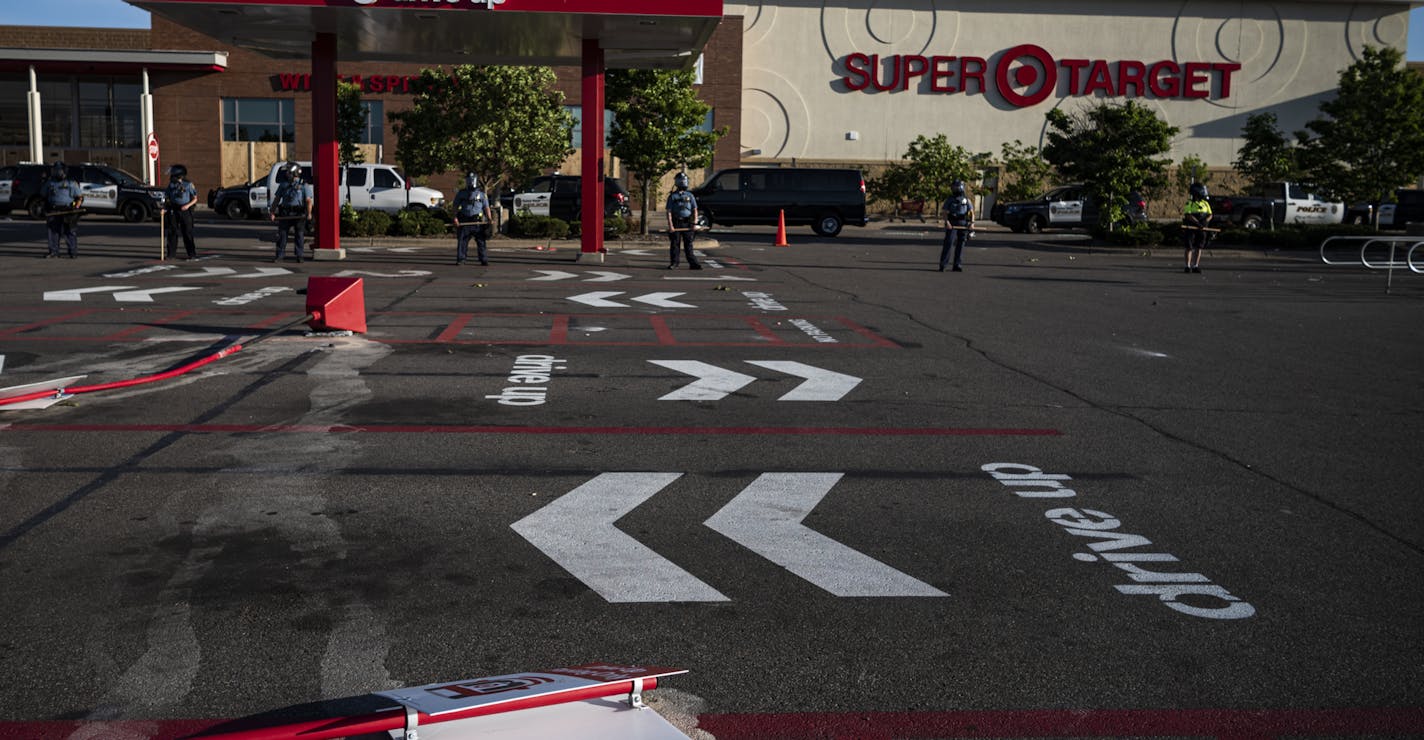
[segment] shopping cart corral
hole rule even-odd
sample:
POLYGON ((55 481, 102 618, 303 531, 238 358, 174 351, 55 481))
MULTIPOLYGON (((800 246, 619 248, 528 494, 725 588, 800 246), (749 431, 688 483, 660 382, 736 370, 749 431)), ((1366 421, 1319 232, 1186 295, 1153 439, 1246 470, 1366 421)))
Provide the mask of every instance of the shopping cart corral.
POLYGON ((1408 235, 1403 237, 1387 236, 1339 236, 1326 238, 1320 245, 1320 257, 1324 264, 1334 266, 1359 266, 1372 270, 1381 270, 1387 273, 1386 294, 1391 291, 1394 272, 1399 269, 1407 269, 1416 274, 1424 274, 1424 235, 1408 235))

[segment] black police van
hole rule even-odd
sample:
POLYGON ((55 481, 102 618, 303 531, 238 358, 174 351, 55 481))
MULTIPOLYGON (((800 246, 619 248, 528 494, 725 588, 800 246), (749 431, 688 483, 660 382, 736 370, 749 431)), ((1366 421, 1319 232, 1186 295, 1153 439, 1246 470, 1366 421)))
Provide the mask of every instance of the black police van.
POLYGON ((700 226, 777 225, 783 211, 786 225, 810 225, 817 234, 828 237, 837 236, 844 225, 865 226, 868 222, 864 179, 860 171, 853 169, 787 168, 739 168, 718 171, 702 185, 692 191, 698 202, 700 226))
MULTIPOLYGON (((84 197, 83 208, 91 214, 121 215, 126 221, 135 222, 156 218, 163 204, 163 188, 150 188, 132 174, 105 164, 85 163, 66 166, 69 178, 80 183, 84 197)), ((44 218, 44 199, 43 188, 53 164, 21 164, 15 166, 11 182, 9 203, 11 211, 22 211, 36 219, 44 218)))

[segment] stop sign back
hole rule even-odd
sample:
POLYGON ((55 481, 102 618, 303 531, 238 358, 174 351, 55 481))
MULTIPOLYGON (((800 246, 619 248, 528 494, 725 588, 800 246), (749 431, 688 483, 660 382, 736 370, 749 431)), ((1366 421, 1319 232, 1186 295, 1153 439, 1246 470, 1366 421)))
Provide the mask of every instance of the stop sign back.
POLYGON ((159 157, 159 145, 158 141, 153 133, 149 133, 147 140, 147 150, 149 158, 156 162, 159 157))

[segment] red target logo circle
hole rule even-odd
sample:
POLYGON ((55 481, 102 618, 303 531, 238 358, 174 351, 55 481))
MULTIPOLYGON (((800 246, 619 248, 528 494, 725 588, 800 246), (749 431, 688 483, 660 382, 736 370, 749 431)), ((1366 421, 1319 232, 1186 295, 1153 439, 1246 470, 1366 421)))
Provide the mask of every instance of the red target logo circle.
POLYGON ((1023 44, 1008 49, 1001 55, 995 70, 996 87, 1005 100, 1016 107, 1029 107, 1042 102, 1052 95, 1057 85, 1057 68, 1052 56, 1043 48, 1033 44, 1023 44), (1015 88, 1026 88, 1022 94, 1015 88))

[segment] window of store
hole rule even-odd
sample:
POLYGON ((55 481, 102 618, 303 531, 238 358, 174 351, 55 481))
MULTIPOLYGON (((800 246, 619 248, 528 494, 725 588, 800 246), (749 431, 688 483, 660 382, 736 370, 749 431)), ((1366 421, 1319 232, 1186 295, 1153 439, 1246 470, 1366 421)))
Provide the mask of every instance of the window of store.
POLYGON ((223 140, 238 142, 295 142, 294 103, 292 99, 244 98, 223 98, 222 103, 223 125, 223 140))
POLYGON ((78 101, 78 146, 89 148, 136 148, 141 145, 139 105, 140 86, 136 84, 102 81, 80 80, 77 85, 78 101))
POLYGON ((362 105, 366 112, 366 122, 361 139, 358 143, 365 144, 383 145, 383 101, 363 101, 362 105))
MULTIPOLYGON (((574 118, 574 125, 571 134, 571 148, 582 148, 582 111, 581 106, 563 106, 574 118)), ((608 146, 608 133, 612 128, 614 116, 611 110, 604 109, 604 147, 608 146)))
POLYGON ((66 147, 73 146, 74 136, 73 126, 74 120, 74 93, 72 80, 54 81, 39 80, 37 86, 41 100, 41 121, 43 145, 49 147, 66 147))
POLYGON ((0 80, 0 146, 27 146, 29 139, 28 132, 27 83, 19 80, 0 80))

